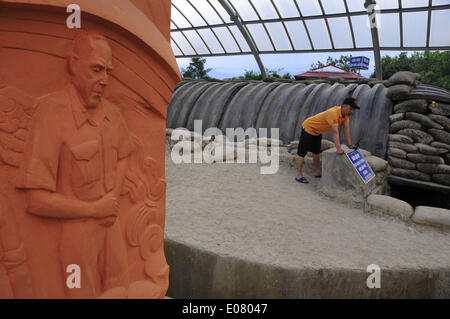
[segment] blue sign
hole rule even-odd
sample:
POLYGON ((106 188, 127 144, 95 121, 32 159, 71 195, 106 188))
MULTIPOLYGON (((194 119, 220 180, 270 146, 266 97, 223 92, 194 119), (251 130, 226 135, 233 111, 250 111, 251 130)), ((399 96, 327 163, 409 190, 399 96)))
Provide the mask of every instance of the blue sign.
POLYGON ((369 69, 369 65, 370 59, 366 57, 362 56, 358 56, 360 57, 351 57, 350 60, 350 68, 353 69, 362 69, 367 70, 369 69))
POLYGON ((371 168, 359 150, 355 150, 350 152, 346 153, 347 156, 361 178, 364 183, 367 184, 375 175, 371 168))

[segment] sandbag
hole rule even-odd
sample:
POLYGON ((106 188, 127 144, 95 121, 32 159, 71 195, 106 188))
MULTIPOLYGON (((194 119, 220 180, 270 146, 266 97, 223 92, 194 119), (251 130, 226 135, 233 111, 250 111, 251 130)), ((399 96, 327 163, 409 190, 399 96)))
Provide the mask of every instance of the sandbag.
POLYGON ((418 152, 418 148, 414 144, 395 142, 388 142, 388 147, 398 148, 403 150, 408 153, 416 153, 418 152))
POLYGON ((428 145, 419 143, 415 143, 415 146, 417 146, 419 152, 423 154, 430 155, 440 155, 446 153, 447 153, 447 151, 446 149, 438 148, 428 145))
MULTIPOLYGON (((428 132, 436 141, 444 143, 450 145, 450 133, 443 130, 431 129, 429 129, 428 132)), ((431 144, 429 143, 424 143, 427 144, 431 144)))
POLYGON ((408 129, 406 128, 421 130, 423 129, 423 125, 417 122, 408 120, 402 120, 394 123, 391 123, 389 129, 389 133, 393 134, 402 129, 408 129))
POLYGON ((395 113, 397 114, 393 114, 389 116, 389 120, 391 124, 395 122, 403 120, 405 117, 405 113, 395 113))
POLYGON ((335 147, 335 146, 334 142, 328 141, 330 140, 322 139, 321 142, 321 151, 324 151, 329 149, 335 147))
POLYGON ((388 156, 388 163, 393 167, 407 169, 414 169, 416 168, 416 164, 405 159, 403 159, 391 156, 388 156))
POLYGON ((407 155, 407 159, 412 162, 417 163, 427 163, 444 164, 444 160, 442 157, 434 155, 427 155, 416 153, 408 153, 407 155))
POLYGON ((435 122, 441 125, 446 131, 450 132, 450 120, 448 117, 440 115, 434 114, 428 114, 427 117, 428 117, 435 122))
POLYGON ((450 186, 450 174, 433 174, 432 177, 432 181, 436 182, 436 183, 445 185, 450 186))
POLYGON ((408 143, 412 144, 415 141, 410 137, 405 135, 401 135, 397 133, 398 134, 389 134, 388 137, 388 141, 391 142, 408 143))
POLYGON ((402 93, 409 93, 412 89, 412 87, 404 84, 400 84, 396 85, 390 86, 388 90, 387 91, 386 96, 390 99, 392 95, 402 93))
POLYGON ((402 149, 389 147, 387 151, 387 154, 394 157, 405 159, 407 158, 407 153, 403 150, 402 149))
POLYGON ((450 150, 450 145, 448 144, 443 143, 435 141, 430 144, 430 145, 436 148, 442 149, 446 149, 448 153, 450 150))
POLYGON ((401 135, 405 135, 411 137, 415 142, 425 144, 429 144, 434 140, 433 136, 425 132, 415 129, 403 129, 397 132, 397 133, 401 135))
POLYGON ((414 112, 419 113, 426 113, 428 104, 426 100, 422 99, 409 99, 411 100, 406 100, 394 106, 394 113, 414 112))
POLYGON ((413 112, 409 112, 405 114, 405 119, 415 121, 420 123, 424 126, 428 128, 443 129, 444 129, 444 127, 438 123, 435 122, 425 115, 419 113, 413 112))
POLYGON ((403 169, 399 168, 392 168, 392 170, 391 174, 397 176, 415 180, 425 181, 427 182, 431 181, 431 176, 428 174, 423 173, 416 170, 403 169))
POLYGON ((441 103, 437 103, 433 101, 429 106, 430 111, 434 114, 440 115, 443 116, 450 116, 450 105, 448 104, 441 103))
POLYGON ((402 84, 406 84, 412 86, 416 86, 418 80, 419 82, 421 78, 420 74, 407 71, 401 71, 392 75, 388 80, 388 85, 402 84))
POLYGON ((450 174, 450 165, 443 164, 423 163, 417 163, 416 165, 418 170, 424 173, 429 174, 450 174))

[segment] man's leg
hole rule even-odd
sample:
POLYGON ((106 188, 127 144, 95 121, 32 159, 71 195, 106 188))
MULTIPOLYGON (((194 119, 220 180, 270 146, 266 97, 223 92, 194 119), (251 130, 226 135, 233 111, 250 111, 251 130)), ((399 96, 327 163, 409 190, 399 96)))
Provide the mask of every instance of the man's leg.
POLYGON ((321 176, 321 167, 320 158, 320 154, 316 154, 314 153, 312 154, 313 160, 315 171, 315 176, 317 177, 321 176))
POLYGON ((298 170, 297 179, 301 179, 299 178, 303 177, 302 172, 303 165, 304 159, 305 158, 300 156, 298 157, 297 166, 298 170))
MULTIPOLYGON (((297 164, 298 172, 296 179, 298 180, 302 178, 303 178, 302 170, 304 161, 304 159, 310 147, 311 140, 311 136, 306 132, 303 129, 302 132, 300 136, 299 144, 297 152, 298 158, 297 164)), ((304 182, 308 182, 305 178, 304 182)))

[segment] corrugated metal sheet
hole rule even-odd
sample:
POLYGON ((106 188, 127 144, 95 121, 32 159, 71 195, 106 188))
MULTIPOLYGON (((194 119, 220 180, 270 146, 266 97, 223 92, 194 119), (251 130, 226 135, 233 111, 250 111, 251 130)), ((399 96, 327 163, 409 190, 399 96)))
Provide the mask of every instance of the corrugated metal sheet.
MULTIPOLYGON (((301 131, 301 124, 306 118, 336 105, 340 105, 346 97, 351 96, 357 99, 361 109, 353 113, 350 123, 352 141, 376 155, 381 157, 385 157, 387 139, 389 127, 389 117, 392 111, 392 103, 386 96, 387 88, 381 84, 377 84, 372 87, 366 84, 355 84, 345 85, 340 83, 330 84, 326 83, 306 85, 302 83, 266 82, 258 81, 236 82, 218 82, 185 80, 178 85, 168 109, 167 128, 174 128, 183 127, 194 131, 194 120, 203 120, 203 133, 207 128, 216 127, 220 129, 225 133, 226 128, 267 128, 269 132, 271 128, 279 128, 280 139, 285 143, 299 139, 301 131)), ((332 133, 326 133, 324 139, 332 140, 332 133)), ((341 128, 341 141, 346 144, 343 132, 341 128)))

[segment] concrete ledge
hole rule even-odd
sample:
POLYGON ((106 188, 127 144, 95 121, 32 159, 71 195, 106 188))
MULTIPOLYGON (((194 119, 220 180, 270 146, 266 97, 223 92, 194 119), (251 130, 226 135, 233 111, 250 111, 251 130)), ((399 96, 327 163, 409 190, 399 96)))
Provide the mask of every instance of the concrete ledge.
POLYGON ((450 210, 446 209, 439 208, 426 206, 417 206, 413 215, 412 219, 415 223, 433 226, 440 226, 450 228, 450 210))
POLYGON ((450 298, 450 269, 393 269, 381 270, 381 289, 367 289, 366 280, 370 274, 364 269, 338 269, 285 268, 273 265, 257 263, 232 257, 220 255, 210 251, 201 250, 193 246, 165 238, 165 252, 167 261, 171 268, 169 289, 167 295, 177 299, 192 298, 241 298, 245 299, 254 298, 450 298))

